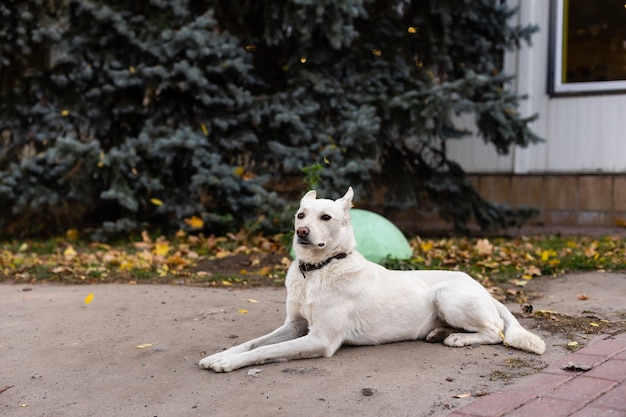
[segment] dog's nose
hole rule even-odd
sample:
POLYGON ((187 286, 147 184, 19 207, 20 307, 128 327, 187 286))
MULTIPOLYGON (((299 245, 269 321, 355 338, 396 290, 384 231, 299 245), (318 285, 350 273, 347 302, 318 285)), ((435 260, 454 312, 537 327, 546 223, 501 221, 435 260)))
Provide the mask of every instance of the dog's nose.
POLYGON ((307 237, 310 233, 310 229, 307 227, 298 227, 296 231, 296 233, 299 238, 303 238, 307 237))

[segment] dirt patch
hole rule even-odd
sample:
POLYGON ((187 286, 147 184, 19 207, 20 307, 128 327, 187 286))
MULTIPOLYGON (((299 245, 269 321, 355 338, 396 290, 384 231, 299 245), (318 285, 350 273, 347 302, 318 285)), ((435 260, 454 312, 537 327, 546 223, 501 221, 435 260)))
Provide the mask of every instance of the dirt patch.
POLYGON ((612 316, 618 321, 610 321, 604 318, 594 315, 576 316, 567 315, 556 312, 540 312, 533 317, 541 328, 545 331, 562 334, 569 338, 573 337, 577 334, 593 335, 604 334, 614 334, 626 331, 626 313, 616 314, 612 316))
POLYGON ((491 371, 489 375, 489 380, 492 381, 502 380, 509 384, 513 378, 517 378, 533 374, 543 369, 548 365, 546 362, 536 358, 528 357, 530 358, 508 358, 496 369, 491 371))
POLYGON ((543 277, 532 279, 523 290, 507 290, 506 293, 516 295, 507 299, 506 305, 520 321, 528 320, 526 326, 551 335, 556 340, 560 340, 559 347, 572 353, 584 347, 595 337, 626 332, 626 306, 623 300, 623 294, 626 294, 626 274, 598 272, 589 273, 570 274, 558 277, 543 277))
MULTIPOLYGON (((233 285, 253 287, 264 286, 280 286, 284 285, 284 278, 286 269, 291 262, 289 255, 281 253, 259 253, 251 255, 238 254, 221 258, 205 259, 201 260, 191 271, 195 274, 199 273, 206 278, 204 282, 209 285, 220 286, 224 280, 233 285)), ((193 283, 199 283, 195 279, 193 283)))

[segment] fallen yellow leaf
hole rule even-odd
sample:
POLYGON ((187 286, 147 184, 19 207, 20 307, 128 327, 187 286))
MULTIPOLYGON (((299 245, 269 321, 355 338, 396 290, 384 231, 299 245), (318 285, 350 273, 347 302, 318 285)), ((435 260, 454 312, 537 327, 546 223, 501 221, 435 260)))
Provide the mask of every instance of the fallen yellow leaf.
POLYGON ((599 324, 594 322, 590 322, 589 324, 593 327, 597 327, 601 326, 599 324))
POLYGON ((227 286, 232 286, 233 284, 231 282, 224 280, 220 283, 222 283, 222 285, 227 286))
POLYGON ((579 345, 578 342, 574 341, 572 341, 567 343, 567 346, 572 347, 577 347, 579 345))
POLYGON ((159 256, 165 256, 170 251, 170 247, 168 242, 157 242, 153 251, 153 253, 159 256))
POLYGON ((185 222, 190 228, 195 229, 199 229, 203 228, 204 224, 203 220, 197 216, 193 216, 193 217, 186 219, 184 219, 185 222))
POLYGON ((534 265, 530 265, 524 269, 524 274, 526 275, 535 276, 539 276, 541 275, 541 271, 538 267, 534 265))
POLYGON ((223 258, 231 255, 231 253, 227 251, 220 248, 215 254, 215 257, 218 258, 223 258))
POLYGON ((68 246, 65 250, 64 252, 64 256, 67 261, 74 259, 76 257, 77 253, 73 247, 72 246, 68 246))
POLYGON ((146 344, 142 344, 135 346, 135 348, 140 349, 144 349, 150 347, 154 345, 153 343, 148 343, 146 344))
POLYGON ((556 311, 552 310, 536 310, 534 313, 534 314, 542 316, 545 315, 560 314, 556 311))
POLYGON ((254 299, 246 299, 247 302, 252 303, 259 303, 259 301, 254 299))
POLYGON ((148 242, 134 242, 133 245, 137 250, 142 251, 147 251, 151 249, 152 247, 152 243, 148 242))
POLYGON ((241 309, 237 311, 241 314, 245 314, 248 313, 248 310, 244 309, 241 309))
POLYGON ((87 306, 89 304, 93 301, 94 295, 94 293, 90 293, 85 297, 84 302, 87 306))
POLYGON ((157 206, 161 206, 163 205, 163 201, 159 199, 155 198, 151 198, 150 201, 153 205, 157 206))
POLYGON ((64 266, 58 266, 51 269, 49 270, 54 274, 71 273, 72 271, 72 269, 68 267, 64 266))
POLYGON ((558 259, 551 259, 548 263, 551 267, 555 267, 559 265, 560 264, 560 260, 558 259))
POLYGON ((259 268, 258 274, 264 276, 265 276, 269 275, 272 270, 273 269, 269 266, 265 266, 260 269, 259 268))
POLYGON ((433 247, 433 242, 431 241, 426 241, 428 242, 424 242, 420 243, 420 247, 423 252, 429 252, 433 247))
POLYGON ((134 266, 133 267, 133 263, 127 260, 123 260, 125 261, 120 262, 119 269, 123 271, 128 270, 132 270, 134 266))
POLYGON ((600 256, 599 255, 596 251, 598 244, 597 242, 593 241, 590 246, 586 247, 583 248, 583 252, 585 256, 590 257, 596 259, 600 256))
POLYGON ((475 247, 479 255, 491 255, 493 251, 493 246, 489 241, 488 239, 479 239, 476 243, 475 247))

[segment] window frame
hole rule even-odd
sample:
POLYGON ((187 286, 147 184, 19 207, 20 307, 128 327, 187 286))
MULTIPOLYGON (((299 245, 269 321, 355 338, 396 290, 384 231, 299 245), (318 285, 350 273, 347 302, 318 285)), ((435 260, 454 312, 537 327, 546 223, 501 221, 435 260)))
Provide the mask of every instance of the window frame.
POLYGON ((609 93, 626 93, 626 80, 586 82, 564 83, 562 79, 563 65, 563 45, 564 23, 564 10, 565 2, 570 0, 552 0, 550 6, 550 22, 549 47, 548 92, 551 96, 568 95, 604 94, 609 93))

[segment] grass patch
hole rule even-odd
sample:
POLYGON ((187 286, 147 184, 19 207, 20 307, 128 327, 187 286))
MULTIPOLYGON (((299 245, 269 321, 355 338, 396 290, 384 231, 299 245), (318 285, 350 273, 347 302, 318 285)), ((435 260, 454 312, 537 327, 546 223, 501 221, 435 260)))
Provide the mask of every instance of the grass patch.
MULTIPOLYGON (((289 242, 285 235, 265 236, 242 231, 236 234, 209 237, 179 234, 170 240, 145 234, 112 244, 93 243, 79 240, 74 235, 46 240, 14 241, 0 242, 0 281, 21 282, 98 283, 109 282, 132 282, 179 283, 217 286, 282 285, 291 259, 286 248, 289 242)), ((558 275, 566 272, 599 270, 604 271, 626 271, 626 239, 609 236, 599 238, 583 237, 538 236, 507 239, 454 238, 426 239, 416 237, 410 240, 414 255, 408 260, 386 259, 382 264, 391 269, 411 270, 418 269, 441 269, 465 271, 484 284, 510 282, 523 286, 524 282, 541 275, 558 275)))
POLYGON ((444 239, 424 239, 416 238, 410 241, 415 256, 408 260, 399 260, 387 259, 383 265, 393 269, 451 269, 464 271, 480 279, 488 278, 495 282, 505 282, 515 279, 530 279, 535 276, 544 275, 558 275, 566 272, 602 270, 607 271, 626 271, 626 239, 608 236, 600 238, 579 237, 541 236, 539 237, 523 237, 511 239, 498 238, 489 240, 485 239, 454 238, 444 239))

